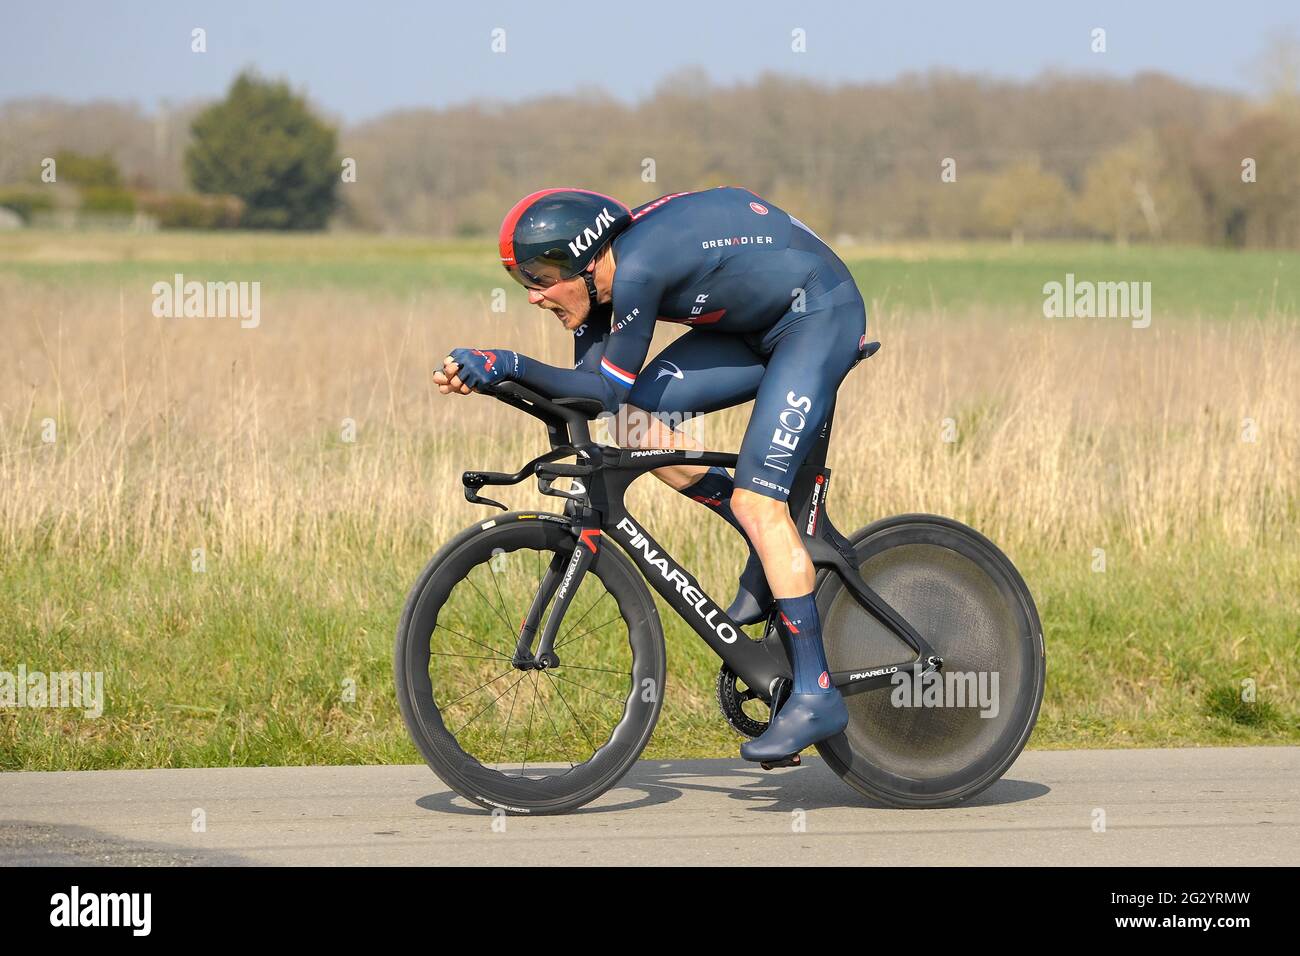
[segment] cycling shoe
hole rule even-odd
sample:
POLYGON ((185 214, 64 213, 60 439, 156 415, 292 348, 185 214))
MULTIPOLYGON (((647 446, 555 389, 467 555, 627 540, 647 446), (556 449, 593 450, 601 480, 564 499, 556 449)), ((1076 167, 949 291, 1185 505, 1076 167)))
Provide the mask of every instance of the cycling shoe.
POLYGON ((741 745, 740 752, 742 758, 749 761, 764 762, 778 761, 796 754, 813 744, 840 733, 847 727, 848 713, 842 696, 837 690, 830 693, 790 694, 762 735, 741 745))

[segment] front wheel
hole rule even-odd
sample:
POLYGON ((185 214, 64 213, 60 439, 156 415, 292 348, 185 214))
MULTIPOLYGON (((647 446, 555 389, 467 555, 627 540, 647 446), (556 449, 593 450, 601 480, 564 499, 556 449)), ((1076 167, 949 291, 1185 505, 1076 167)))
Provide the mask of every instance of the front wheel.
MULTIPOLYGON (((828 765, 859 792, 893 806, 918 808, 954 805, 970 799, 1001 777, 1023 749, 1035 724, 1045 685, 1045 654, 1041 623, 1027 586, 1007 557, 983 535, 956 521, 932 515, 904 515, 883 520, 858 531, 852 538, 862 580, 907 620, 943 660, 942 671, 920 678, 899 676, 892 684, 845 696, 850 718, 847 731, 816 746, 828 765)), ((897 664, 915 656, 910 648, 860 606, 836 575, 830 573, 819 584, 816 596, 830 670, 863 670, 897 664)))
POLYGON ((395 674, 398 702, 413 741, 436 774, 455 792, 479 805, 515 813, 547 814, 568 812, 606 792, 636 760, 651 735, 661 707, 666 662, 662 629, 649 591, 631 563, 614 547, 603 543, 573 597, 554 644, 560 664, 543 670, 521 668, 512 662, 522 622, 553 560, 566 561, 576 545, 566 519, 553 515, 512 513, 470 527, 453 539, 428 565, 410 594, 396 635, 395 674))

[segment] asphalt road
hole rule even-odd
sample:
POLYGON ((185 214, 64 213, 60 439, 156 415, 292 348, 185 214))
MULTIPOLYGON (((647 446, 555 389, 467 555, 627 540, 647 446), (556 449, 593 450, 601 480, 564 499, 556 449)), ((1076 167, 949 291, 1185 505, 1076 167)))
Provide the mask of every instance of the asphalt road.
POLYGON ((769 772, 733 760, 641 761, 617 788, 570 816, 496 819, 451 793, 425 766, 312 767, 0 773, 0 865, 262 865, 739 864, 981 865, 1026 864, 1105 866, 1160 865, 1295 865, 1300 863, 1300 747, 1042 752, 1024 753, 1004 779, 959 809, 908 811, 874 806, 846 786, 815 756, 800 767, 769 772), (195 832, 196 811, 206 826, 195 832))

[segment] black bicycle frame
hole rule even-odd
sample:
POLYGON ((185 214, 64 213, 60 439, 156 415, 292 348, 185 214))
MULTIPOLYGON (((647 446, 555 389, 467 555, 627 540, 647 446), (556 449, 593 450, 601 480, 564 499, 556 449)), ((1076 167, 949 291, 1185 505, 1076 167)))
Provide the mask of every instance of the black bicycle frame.
MULTIPOLYGON (((521 629, 515 655, 516 666, 550 667, 560 662, 554 644, 560 623, 579 584, 599 552, 602 539, 613 539, 629 556, 655 591, 683 618, 736 675, 765 700, 770 700, 780 680, 791 678, 791 666, 770 618, 762 640, 751 640, 699 584, 698 580, 675 560, 624 507, 626 487, 647 471, 673 464, 736 466, 736 454, 689 450, 613 448, 591 442, 587 423, 599 407, 586 400, 548 400, 515 383, 499 386, 490 394, 546 422, 552 449, 513 475, 467 471, 463 477, 467 500, 506 507, 475 494, 485 484, 514 484, 535 473, 543 493, 567 499, 565 510, 576 545, 570 555, 556 555, 547 570, 521 629), (535 652, 533 646, 542 613, 553 595, 555 599, 535 652), (573 490, 554 490, 552 482, 562 476, 582 483, 573 490), (558 464, 555 459, 575 455, 578 464, 558 464)), ((825 465, 834 414, 833 408, 791 485, 790 511, 816 569, 838 575, 855 601, 916 654, 914 659, 891 665, 831 672, 831 680, 845 695, 889 685, 894 674, 934 670, 943 664, 930 646, 889 604, 861 580, 853 546, 834 526, 827 513, 826 501, 831 472, 825 465)))

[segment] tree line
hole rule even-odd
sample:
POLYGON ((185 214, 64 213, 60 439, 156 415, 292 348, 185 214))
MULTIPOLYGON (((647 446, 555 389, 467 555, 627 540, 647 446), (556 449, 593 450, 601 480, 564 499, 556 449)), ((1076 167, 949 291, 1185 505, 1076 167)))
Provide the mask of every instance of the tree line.
POLYGON ((128 188, 233 195, 242 205, 239 225, 254 228, 320 228, 328 223, 363 230, 454 236, 490 235, 518 195, 549 185, 578 185, 607 192, 633 205, 669 192, 726 184, 743 184, 793 212, 823 235, 864 239, 1094 237, 1119 242, 1170 242, 1250 246, 1300 247, 1300 96, 1291 88, 1259 101, 1150 73, 1126 79, 1050 74, 1023 82, 944 72, 903 76, 890 83, 827 85, 776 75, 739 85, 715 86, 700 69, 669 77, 648 99, 629 105, 589 90, 513 104, 475 104, 394 112, 343 129, 323 118, 285 84, 242 74, 222 102, 145 112, 124 105, 11 102, 0 105, 0 183, 30 182, 39 159, 61 149, 111 158, 128 188))

